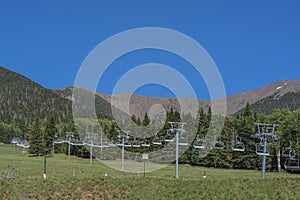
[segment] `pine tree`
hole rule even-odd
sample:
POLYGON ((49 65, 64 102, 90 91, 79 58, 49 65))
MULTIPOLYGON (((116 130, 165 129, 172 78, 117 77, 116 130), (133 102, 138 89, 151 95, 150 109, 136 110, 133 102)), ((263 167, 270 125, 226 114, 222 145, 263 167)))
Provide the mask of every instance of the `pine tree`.
POLYGON ((133 114, 131 117, 132 121, 136 123, 137 123, 137 119, 135 115, 133 114))
POLYGON ((252 116, 252 113, 250 108, 250 104, 248 103, 247 102, 245 110, 243 114, 246 118, 247 117, 252 116))
POLYGON ((204 112, 202 108, 201 108, 199 112, 199 118, 198 131, 197 129, 198 134, 202 137, 202 135, 205 135, 208 129, 209 125, 208 117, 207 116, 204 112))
POLYGON ((174 117, 175 121, 174 119, 175 122, 180 122, 181 121, 181 117, 179 112, 177 111, 175 111, 174 113, 174 117))
POLYGON ((51 117, 49 121, 47 123, 46 128, 44 132, 44 148, 45 146, 44 153, 47 154, 45 155, 50 154, 52 147, 55 134, 57 131, 55 126, 55 122, 53 117, 51 117))
POLYGON ((141 124, 141 119, 138 117, 136 124, 139 126, 141 126, 142 122, 141 124))
POLYGON ((207 118, 209 123, 210 123, 212 115, 211 107, 209 107, 207 114, 207 118))
POLYGON ((43 155, 44 151, 43 137, 42 135, 40 126, 38 120, 34 120, 30 126, 29 127, 29 135, 31 136, 29 142, 30 142, 30 146, 29 153, 37 155, 43 155))
POLYGON ((144 126, 148 126, 150 124, 150 120, 147 113, 145 113, 143 121, 142 122, 143 127, 144 126))

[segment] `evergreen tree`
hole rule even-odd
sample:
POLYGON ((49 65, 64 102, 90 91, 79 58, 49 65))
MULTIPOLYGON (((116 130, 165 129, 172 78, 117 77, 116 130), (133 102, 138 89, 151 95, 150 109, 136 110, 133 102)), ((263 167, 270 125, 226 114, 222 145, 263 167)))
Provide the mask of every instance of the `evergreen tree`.
POLYGON ((39 122, 37 121, 39 120, 34 120, 30 126, 29 127, 29 131, 28 131, 30 136, 31 136, 29 140, 30 144, 30 146, 29 153, 37 155, 43 155, 44 151, 44 147, 43 138, 39 122))
POLYGON ((207 118, 209 123, 210 123, 212 115, 211 107, 209 107, 207 114, 207 118))
POLYGON ((53 117, 51 117, 50 120, 48 120, 45 131, 44 132, 44 147, 45 145, 44 153, 46 154, 50 154, 51 152, 52 147, 55 134, 57 131, 55 126, 55 122, 53 117))
POLYGON ((205 135, 208 129, 209 125, 208 117, 207 116, 204 112, 202 108, 201 108, 198 115, 199 121, 197 133, 200 135, 201 138, 203 134, 204 135, 205 135))
POLYGON ((245 111, 243 113, 244 116, 247 117, 252 116, 252 113, 250 108, 250 104, 248 102, 246 105, 245 111))
POLYGON ((177 111, 175 111, 174 114, 174 118, 175 122, 180 122, 181 121, 181 117, 179 112, 177 111))
POLYGON ((142 122, 143 127, 144 126, 148 126, 150 124, 150 120, 147 113, 145 113, 143 121, 142 122))
POLYGON ((142 124, 141 120, 138 116, 136 124, 139 126, 143 125, 142 124))
POLYGON ((137 119, 135 115, 133 114, 131 117, 132 121, 136 123, 137 123, 137 119))

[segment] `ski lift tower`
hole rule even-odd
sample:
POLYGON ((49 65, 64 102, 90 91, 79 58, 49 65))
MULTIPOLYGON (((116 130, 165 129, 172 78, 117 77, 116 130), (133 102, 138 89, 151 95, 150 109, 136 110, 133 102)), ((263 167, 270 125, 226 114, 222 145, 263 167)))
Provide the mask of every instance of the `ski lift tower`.
POLYGON ((125 137, 127 141, 128 137, 128 133, 131 131, 118 130, 118 136, 117 136, 119 140, 122 139, 122 144, 121 142, 122 150, 122 172, 124 172, 124 153, 125 149, 124 151, 125 143, 124 145, 125 141, 125 137))
POLYGON ((90 165, 92 165, 92 157, 93 151, 94 139, 95 141, 98 137, 98 134, 96 133, 90 133, 90 132, 86 134, 86 138, 88 139, 89 143, 88 145, 90 146, 90 165))
POLYGON ((258 133, 254 135, 251 135, 252 138, 255 138, 260 140, 260 143, 257 143, 256 146, 256 154, 259 155, 263 156, 262 159, 262 164, 261 179, 264 179, 265 177, 266 160, 266 156, 270 155, 269 154, 269 151, 267 145, 268 140, 280 141, 280 137, 279 136, 275 134, 275 129, 280 125, 276 124, 257 123, 254 124, 257 126, 258 133))
POLYGON ((179 122, 169 122, 169 123, 171 127, 170 131, 172 132, 176 132, 176 165, 175 178, 179 178, 178 171, 178 166, 179 154, 178 156, 179 152, 179 131, 181 134, 185 132, 184 127, 184 125, 187 123, 179 122))
POLYGON ((70 149, 71 141, 74 136, 74 133, 72 132, 66 132, 66 137, 68 140, 67 139, 68 147, 68 160, 70 160, 70 149))

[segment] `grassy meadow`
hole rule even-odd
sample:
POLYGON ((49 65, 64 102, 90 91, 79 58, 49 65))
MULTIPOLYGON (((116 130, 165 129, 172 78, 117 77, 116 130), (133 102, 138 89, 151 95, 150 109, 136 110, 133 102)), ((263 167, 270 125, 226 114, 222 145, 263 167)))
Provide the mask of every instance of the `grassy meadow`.
MULTIPOLYGON (((140 173, 125 173, 109 168, 101 162, 94 160, 92 165, 89 164, 89 159, 83 159, 72 156, 69 161, 67 155, 57 154, 53 157, 47 157, 47 179, 42 179, 43 169, 43 157, 31 157, 27 154, 23 154, 20 148, 18 152, 12 145, 0 144, 0 172, 2 176, 6 175, 8 170, 8 164, 20 172, 21 178, 13 179, 8 179, 4 178, 0 179, 0 199, 300 199, 300 174, 291 174, 283 172, 267 172, 264 180, 260 180, 260 171, 254 170, 239 170, 206 168, 184 165, 179 165, 179 179, 174 179, 175 169, 175 165, 170 165, 159 170, 147 173, 145 177, 143 175, 143 163, 136 165, 130 161, 125 161, 125 170, 132 167, 137 167, 136 171, 140 171, 140 173), (205 172, 206 179, 202 178, 205 172)), ((110 165, 121 166, 121 161, 106 161, 110 165)), ((146 163, 146 167, 155 167, 153 163, 146 163)))

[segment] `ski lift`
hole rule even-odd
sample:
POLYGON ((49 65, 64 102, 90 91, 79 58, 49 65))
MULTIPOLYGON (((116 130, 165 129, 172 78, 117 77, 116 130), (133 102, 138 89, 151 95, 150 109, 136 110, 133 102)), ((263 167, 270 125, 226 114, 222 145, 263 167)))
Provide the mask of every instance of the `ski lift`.
POLYGON ((273 124, 269 124, 255 123, 257 126, 258 134, 260 135, 264 135, 273 136, 274 134, 275 128, 279 125, 273 124))
POLYGON ((29 148, 30 146, 28 142, 26 141, 28 140, 24 140, 20 142, 16 145, 24 148, 29 148))
POLYGON ((117 143, 116 141, 116 146, 123 146, 122 139, 118 138, 117 143))
POLYGON ((155 145, 162 145, 162 139, 158 137, 158 133, 156 133, 154 138, 153 139, 152 143, 155 145))
POLYGON ((292 147, 292 141, 289 141, 290 145, 291 146, 282 148, 282 156, 285 157, 294 158, 296 157, 296 153, 294 149, 292 147))
POLYGON ((150 147, 150 143, 148 139, 144 137, 141 144, 142 147, 150 147))
POLYGON ((221 140, 221 137, 219 137, 215 136, 215 140, 214 138, 215 144, 213 148, 215 150, 223 150, 224 148, 224 144, 221 140))
POLYGON ((261 142, 260 143, 256 143, 256 153, 257 155, 266 156, 270 155, 269 152, 269 148, 266 146, 261 142))
POLYGON ((16 144, 20 142, 20 138, 18 137, 13 137, 12 141, 11 142, 12 144, 16 144))
POLYGON ((131 145, 128 141, 129 137, 128 132, 122 131, 123 130, 118 130, 118 132, 116 146, 124 146, 122 145, 129 147, 131 147, 131 145))
POLYGON ((30 148, 30 145, 28 141, 26 140, 24 140, 24 146, 22 147, 26 148, 30 148))
POLYGON ((231 147, 233 151, 244 152, 245 150, 245 146, 243 142, 242 143, 242 138, 238 136, 236 136, 235 140, 232 144, 231 147))
POLYGON ((180 122, 169 122, 170 126, 171 126, 171 130, 173 131, 178 130, 183 130, 183 128, 186 123, 180 122))
POLYGON ((188 144, 188 139, 184 137, 183 136, 184 132, 185 131, 181 132, 180 137, 178 139, 178 145, 185 146, 189 145, 188 144))
POLYGON ((139 141, 136 140, 136 139, 135 137, 133 141, 131 141, 131 146, 135 148, 138 148, 142 146, 140 144, 139 141))
POLYGON ((16 145, 21 147, 25 144, 23 143, 25 142, 21 141, 17 143, 18 144, 16 145))
POLYGON ((194 142, 194 148, 199 149, 204 149, 205 148, 207 144, 206 145, 206 140, 203 138, 205 137, 199 138, 199 135, 197 135, 197 138, 194 142))
POLYGON ((53 141, 55 145, 56 144, 60 144, 64 143, 64 140, 62 139, 58 139, 53 141))
POLYGON ((282 149, 281 156, 284 157, 290 157, 290 153, 291 147, 283 147, 282 149))
POLYGON ((164 141, 169 142, 173 142, 175 138, 176 137, 172 134, 171 134, 169 130, 167 130, 167 134, 165 136, 164 141))
POLYGON ((296 156, 296 151, 292 148, 289 149, 289 155, 288 153, 289 157, 290 158, 295 158, 296 156))
POLYGON ((116 146, 123 146, 122 139, 120 136, 117 136, 117 141, 115 142, 116 146))
POLYGON ((286 170, 295 170, 300 169, 299 160, 300 159, 292 158, 287 158, 285 161, 284 166, 286 170))
POLYGON ((84 145, 83 141, 79 140, 80 139, 76 139, 72 141, 71 144, 71 145, 78 146, 83 146, 84 145))
POLYGON ((104 148, 110 147, 110 144, 108 140, 104 140, 102 143, 102 147, 106 147, 104 148))
POLYGON ((124 143, 124 147, 132 147, 131 142, 129 140, 125 140, 124 143))

